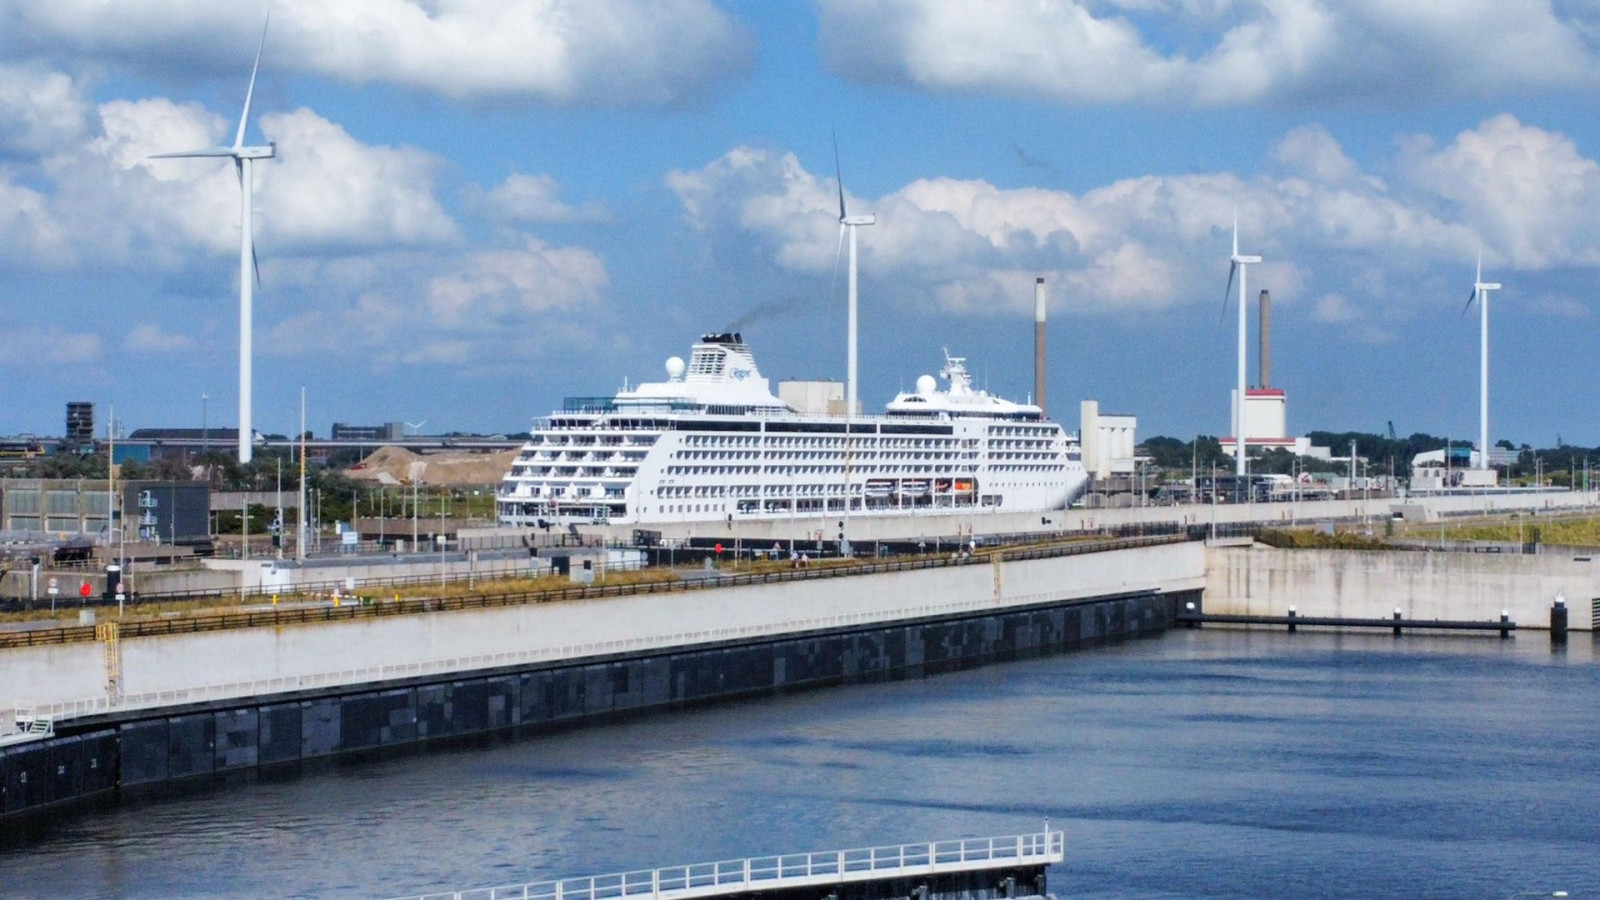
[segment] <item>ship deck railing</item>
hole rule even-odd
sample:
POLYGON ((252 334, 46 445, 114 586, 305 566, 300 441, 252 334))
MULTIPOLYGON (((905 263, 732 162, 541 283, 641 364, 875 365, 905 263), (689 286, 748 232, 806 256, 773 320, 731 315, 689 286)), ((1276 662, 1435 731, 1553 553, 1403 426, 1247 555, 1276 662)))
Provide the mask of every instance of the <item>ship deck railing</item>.
POLYGON ((397 900, 625 900, 648 897, 652 900, 681 900, 959 872, 1053 864, 1064 861, 1064 833, 1058 830, 1030 834, 916 843, 889 846, 760 857, 673 866, 657 869, 418 895, 397 900))

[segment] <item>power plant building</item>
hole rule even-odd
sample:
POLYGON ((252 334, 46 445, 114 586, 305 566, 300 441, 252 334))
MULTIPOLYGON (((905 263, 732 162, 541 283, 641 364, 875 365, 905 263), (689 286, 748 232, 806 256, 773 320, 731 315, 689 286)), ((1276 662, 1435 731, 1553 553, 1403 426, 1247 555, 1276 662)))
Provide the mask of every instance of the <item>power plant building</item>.
POLYGON ((1104 480, 1114 475, 1127 475, 1136 472, 1137 417, 1132 415, 1101 413, 1097 400, 1085 400, 1080 403, 1080 439, 1083 465, 1091 477, 1104 480))

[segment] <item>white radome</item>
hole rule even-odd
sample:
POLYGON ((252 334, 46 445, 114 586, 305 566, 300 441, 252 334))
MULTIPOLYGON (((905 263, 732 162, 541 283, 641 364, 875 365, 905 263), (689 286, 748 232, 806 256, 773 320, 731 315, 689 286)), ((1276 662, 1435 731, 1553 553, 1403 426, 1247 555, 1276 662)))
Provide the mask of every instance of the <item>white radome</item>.
POLYGON ((675 381, 682 378, 686 369, 686 365, 683 359, 677 356, 673 356, 666 359, 665 368, 667 374, 670 379, 675 381))

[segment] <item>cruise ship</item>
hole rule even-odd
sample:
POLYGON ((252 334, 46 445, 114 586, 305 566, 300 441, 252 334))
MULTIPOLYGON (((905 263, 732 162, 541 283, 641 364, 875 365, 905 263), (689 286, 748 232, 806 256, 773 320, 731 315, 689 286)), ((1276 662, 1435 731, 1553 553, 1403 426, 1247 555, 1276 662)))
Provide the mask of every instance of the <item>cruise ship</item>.
POLYGON ((1087 482, 1078 441, 1034 405, 1011 402, 973 387, 964 359, 946 354, 941 372, 945 386, 929 375, 919 377, 915 391, 899 393, 881 415, 863 416, 797 411, 775 396, 740 333, 708 334, 693 346, 687 363, 677 356, 666 361, 666 381, 625 386, 614 397, 568 398, 563 410, 537 423, 497 492, 497 515, 502 526, 531 527, 576 523, 647 524, 975 510, 1012 512, 1062 509, 1076 499, 1087 482))

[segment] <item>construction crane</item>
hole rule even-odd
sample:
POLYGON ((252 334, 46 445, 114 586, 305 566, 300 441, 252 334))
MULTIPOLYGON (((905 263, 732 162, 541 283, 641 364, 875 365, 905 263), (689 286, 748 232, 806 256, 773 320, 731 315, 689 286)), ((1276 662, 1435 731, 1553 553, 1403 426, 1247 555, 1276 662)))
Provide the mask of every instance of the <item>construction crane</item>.
POLYGON ((1392 420, 1387 420, 1387 431, 1389 440, 1393 441, 1397 440, 1394 425, 1392 420))

